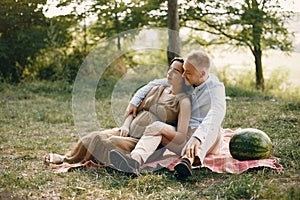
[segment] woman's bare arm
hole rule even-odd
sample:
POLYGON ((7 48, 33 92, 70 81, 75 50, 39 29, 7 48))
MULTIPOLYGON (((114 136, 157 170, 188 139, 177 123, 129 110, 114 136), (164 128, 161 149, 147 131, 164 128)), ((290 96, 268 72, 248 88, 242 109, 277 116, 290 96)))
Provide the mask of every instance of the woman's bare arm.
POLYGON ((162 135, 168 140, 173 142, 177 144, 181 144, 184 142, 185 142, 187 136, 189 123, 191 112, 191 103, 189 98, 185 98, 180 101, 180 110, 178 116, 178 121, 177 128, 176 130, 168 128, 162 131, 162 135))
POLYGON ((180 109, 178 117, 178 122, 177 129, 174 127, 163 122, 158 121, 154 122, 148 126, 147 127, 145 131, 144 135, 149 135, 155 136, 159 135, 163 136, 163 144, 165 145, 171 142, 178 144, 182 144, 186 140, 191 111, 191 103, 189 99, 190 98, 185 98, 180 101, 180 109))

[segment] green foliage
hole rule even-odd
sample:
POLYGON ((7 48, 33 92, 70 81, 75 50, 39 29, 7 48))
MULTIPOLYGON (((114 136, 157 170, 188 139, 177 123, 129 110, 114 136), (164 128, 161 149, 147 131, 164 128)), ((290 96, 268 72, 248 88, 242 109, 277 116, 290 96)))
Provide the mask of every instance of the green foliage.
POLYGON ((198 3, 181 12, 184 26, 191 28, 200 32, 205 32, 211 35, 207 40, 198 39, 203 45, 222 44, 229 44, 237 47, 244 46, 250 49, 254 57, 256 84, 256 89, 265 90, 263 68, 261 59, 263 51, 267 49, 279 49, 283 51, 291 51, 293 47, 291 39, 292 33, 289 32, 285 24, 286 21, 291 17, 291 13, 282 11, 279 5, 279 2, 270 0, 262 1, 253 0, 251 1, 246 0, 236 2, 233 4, 228 0, 208 0, 203 3, 198 3))
POLYGON ((46 0, 24 1, 5 0, 0 2, 0 61, 1 59, 0 68, 0 77, 6 81, 15 82, 20 81, 24 68, 28 63, 28 58, 33 58, 39 50, 45 47, 46 28, 48 23, 41 10, 40 5, 45 4, 46 0))
MULTIPOLYGON (((74 10, 71 15, 54 17, 48 20, 50 25, 47 29, 46 46, 38 52, 35 57, 29 59, 29 63, 25 68, 22 74, 22 78, 28 79, 51 80, 64 80, 72 83, 75 79, 78 71, 86 56, 96 47, 107 39, 112 39, 115 35, 115 41, 109 41, 116 46, 108 47, 108 51, 116 47, 120 50, 127 40, 132 40, 137 32, 131 32, 126 34, 116 35, 120 33, 129 30, 142 27, 148 24, 153 20, 151 12, 160 7, 161 1, 140 2, 133 2, 129 3, 110 1, 95 1, 85 7, 85 13, 79 13, 74 10), (97 21, 87 25, 86 18, 92 14, 98 17, 97 21)), ((114 76, 116 71, 122 75, 126 72, 126 68, 130 68, 135 66, 135 61, 133 61, 131 56, 126 55, 122 58, 124 63, 116 68, 112 65, 105 75, 109 77, 114 76)), ((64 6, 69 5, 72 1, 66 1, 58 6, 64 6)), ((76 1, 79 4, 84 3, 81 1, 76 1)))
POLYGON ((35 57, 29 60, 30 62, 26 67, 23 72, 22 78, 28 79, 55 80, 64 80, 70 82, 74 81, 78 70, 83 60, 84 53, 79 48, 75 47, 72 48, 73 37, 70 34, 70 29, 74 26, 75 22, 72 18, 74 16, 71 15, 67 16, 60 16, 49 19, 49 26, 47 29, 47 37, 45 38, 46 46, 45 48, 40 50, 35 57))
MULTIPOLYGON (((164 0, 142 1, 132 1, 128 2, 124 1, 115 1, 111 0, 107 1, 99 0, 94 1, 90 1, 86 7, 85 5, 85 10, 82 14, 75 11, 73 12, 75 19, 83 25, 82 27, 78 27, 78 31, 82 32, 83 44, 85 46, 89 44, 97 45, 97 43, 103 39, 112 38, 110 37, 116 36, 120 33, 130 30, 139 28, 144 27, 151 24, 156 24, 160 22, 156 19, 156 14, 152 14, 157 10, 159 10, 160 6, 164 0), (97 17, 96 21, 88 25, 87 25, 85 21, 87 17, 92 15, 97 17)), ((132 32, 125 35, 116 37, 116 43, 118 50, 121 50, 121 41, 123 37, 127 39, 134 36, 133 32, 132 32)), ((68 0, 63 3, 58 5, 63 7, 75 2, 70 0, 68 0)), ((85 3, 85 1, 77 0, 76 3, 79 5, 85 3)))
MULTIPOLYGON (((145 27, 158 26, 167 27, 167 0, 139 1, 105 1, 101 0, 91 1, 84 8, 84 13, 74 9, 70 15, 54 17, 50 19, 44 17, 41 7, 47 3, 43 0, 30 1, 32 2, 5 0, 1 2, 0 21, 0 57, 2 61, 0 65, 0 81, 18 82, 22 79, 65 80, 72 83, 75 79, 78 70, 84 59, 92 49, 105 40, 114 36, 115 47, 122 51, 125 40, 132 40, 138 32, 128 34, 116 35, 125 31, 145 27), (92 15, 97 16, 96 21, 88 23, 87 18, 92 15)), ((194 37, 206 45, 213 44, 232 44, 238 46, 247 46, 252 50, 259 45, 262 50, 270 48, 285 50, 290 50, 291 46, 289 34, 284 24, 291 14, 289 13, 276 12, 280 9, 276 3, 272 4, 270 0, 261 2, 261 5, 254 6, 247 1, 238 2, 233 4, 226 0, 212 1, 198 1, 194 4, 189 3, 179 4, 179 12, 182 26, 190 27, 192 25, 195 30, 204 31, 214 35, 211 41, 205 41, 201 38, 194 37)), ((80 0, 59 1, 58 7, 63 8, 74 3, 79 5, 87 2, 80 0)), ((124 67, 136 67, 135 62, 132 55, 126 55, 124 67)), ((267 90, 274 86, 266 85, 267 90)), ((252 84, 255 86, 255 79, 252 84)))
POLYGON ((219 77, 226 86, 226 94, 231 97, 241 96, 246 97, 259 97, 257 96, 272 98, 269 96, 275 96, 279 98, 289 99, 298 98, 300 97, 299 86, 292 86, 290 82, 288 81, 289 73, 281 69, 276 69, 271 72, 268 76, 265 81, 265 94, 261 94, 254 90, 255 82, 253 74, 254 74, 253 70, 248 69, 238 70, 234 70, 227 67, 223 67, 225 68, 220 69, 217 73, 219 77))
MULTIPOLYGON (((193 29, 206 32, 220 37, 216 42, 218 45, 222 39, 224 44, 229 43, 238 46, 242 45, 248 47, 253 51, 256 45, 262 45, 262 50, 271 49, 280 49, 286 51, 292 50, 292 43, 288 36, 293 35, 287 29, 284 21, 291 17, 291 13, 287 12, 280 12, 282 11, 279 4, 270 0, 259 2, 255 0, 251 1, 246 0, 232 4, 227 0, 220 0, 216 1, 212 0, 208 0, 203 3, 196 4, 188 8, 182 11, 182 20, 184 21, 184 25, 193 29), (257 35, 253 27, 257 26, 261 32, 258 36, 262 38, 255 38, 257 35), (191 26, 189 22, 194 21, 198 26, 191 26), (254 42, 259 42, 260 44, 256 43, 254 42)), ((214 44, 212 40, 209 44, 214 44)), ((213 41, 216 37, 212 37, 213 41)))
POLYGON ((137 28, 142 27, 149 24, 153 20, 150 12, 152 12, 160 8, 160 4, 164 1, 160 0, 156 0, 154 1, 134 1, 126 3, 122 1, 96 1, 92 7, 92 11, 98 16, 98 21, 94 28, 101 29, 101 34, 104 34, 104 37, 110 37, 119 33, 129 30, 137 28))

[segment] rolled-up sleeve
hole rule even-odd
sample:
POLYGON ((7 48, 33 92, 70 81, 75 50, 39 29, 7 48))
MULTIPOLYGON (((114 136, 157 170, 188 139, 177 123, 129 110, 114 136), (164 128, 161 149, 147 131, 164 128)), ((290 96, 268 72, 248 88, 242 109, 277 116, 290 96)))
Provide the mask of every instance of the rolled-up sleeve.
POLYGON ((150 82, 146 85, 139 89, 132 98, 130 102, 132 104, 136 106, 138 106, 150 91, 153 87, 161 85, 169 86, 166 78, 162 78, 164 79, 156 79, 150 82))

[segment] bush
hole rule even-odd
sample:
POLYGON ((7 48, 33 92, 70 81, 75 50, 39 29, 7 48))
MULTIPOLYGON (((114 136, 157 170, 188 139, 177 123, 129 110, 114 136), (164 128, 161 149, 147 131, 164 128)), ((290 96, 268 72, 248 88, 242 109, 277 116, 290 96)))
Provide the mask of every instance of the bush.
POLYGON ((226 95, 233 97, 239 96, 240 97, 260 97, 264 96, 264 98, 272 98, 272 96, 279 98, 289 99, 290 98, 300 98, 300 86, 293 87, 288 80, 289 75, 288 71, 284 71, 281 69, 277 69, 271 72, 269 76, 265 77, 265 89, 263 93, 255 89, 255 74, 250 70, 239 70, 241 71, 230 70, 227 66, 217 72, 217 74, 222 82, 223 81, 226 87, 226 95))

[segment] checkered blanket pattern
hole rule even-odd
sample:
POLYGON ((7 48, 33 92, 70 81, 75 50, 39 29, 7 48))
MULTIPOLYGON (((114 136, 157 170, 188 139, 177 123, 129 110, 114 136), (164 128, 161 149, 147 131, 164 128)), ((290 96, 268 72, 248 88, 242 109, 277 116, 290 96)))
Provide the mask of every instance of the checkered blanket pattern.
MULTIPOLYGON (((273 157, 268 159, 254 160, 240 161, 235 159, 230 155, 229 148, 229 142, 232 136, 237 132, 230 129, 225 129, 224 134, 222 146, 220 152, 217 154, 208 154, 205 159, 204 163, 200 168, 207 168, 214 172, 219 173, 225 173, 240 174, 252 168, 256 168, 267 167, 273 169, 278 172, 282 172, 283 168, 279 162, 279 158, 273 157)), ((160 160, 155 161, 150 163, 145 163, 141 168, 148 171, 153 171, 162 168, 168 168, 170 171, 174 171, 174 167, 180 159, 180 157, 176 155, 172 154, 170 155, 166 155, 160 160)), ((104 167, 91 161, 87 161, 86 163, 80 164, 66 164, 66 163, 59 165, 50 165, 55 173, 60 173, 70 171, 77 168, 92 169, 98 168, 99 167, 104 167)))

